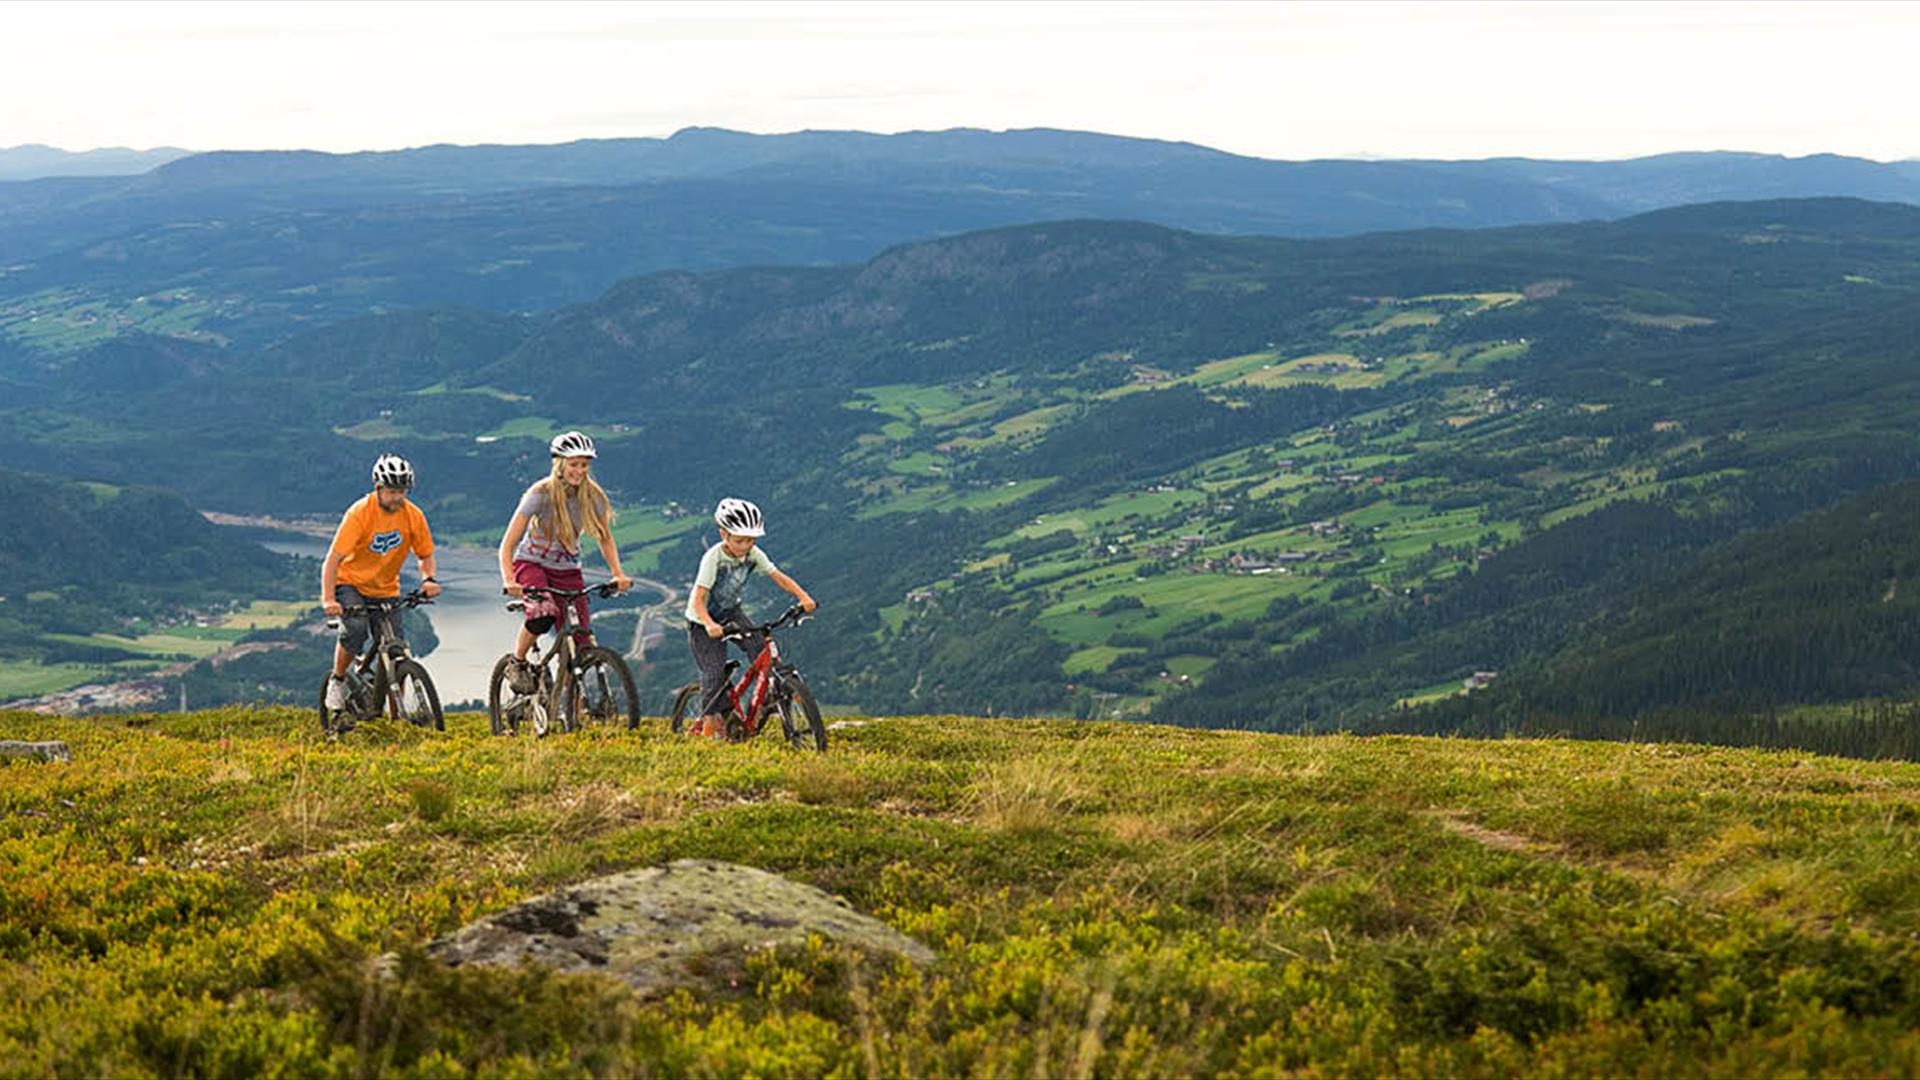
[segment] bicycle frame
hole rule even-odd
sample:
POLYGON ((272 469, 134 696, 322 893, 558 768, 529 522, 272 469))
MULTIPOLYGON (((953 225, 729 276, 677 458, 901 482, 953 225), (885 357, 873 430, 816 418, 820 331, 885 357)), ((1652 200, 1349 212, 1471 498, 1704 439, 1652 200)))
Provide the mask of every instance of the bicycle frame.
POLYGON ((341 616, 364 615, 369 619, 369 641, 365 652, 353 659, 349 664, 369 682, 384 688, 386 713, 390 718, 402 718, 406 712, 395 670, 397 659, 411 658, 410 648, 404 639, 395 636, 393 622, 402 610, 433 602, 417 591, 404 596, 389 598, 369 598, 367 602, 342 608, 341 616))
MULTIPOLYGON (((748 632, 762 635, 766 642, 743 673, 723 685, 720 698, 709 704, 716 707, 723 701, 731 705, 733 715, 739 719, 746 737, 751 738, 759 733, 774 687, 776 678, 786 666, 782 663, 778 644, 773 635, 775 631, 805 620, 807 614, 796 604, 771 622, 723 635, 723 640, 737 642, 748 632)), ((714 708, 702 708, 703 715, 715 712, 714 708)))
POLYGON ((773 674, 779 662, 779 651, 777 643, 769 634, 764 646, 740 678, 727 688, 727 696, 750 737, 757 734, 773 684, 773 674), (742 706, 743 698, 747 699, 746 706, 742 706))

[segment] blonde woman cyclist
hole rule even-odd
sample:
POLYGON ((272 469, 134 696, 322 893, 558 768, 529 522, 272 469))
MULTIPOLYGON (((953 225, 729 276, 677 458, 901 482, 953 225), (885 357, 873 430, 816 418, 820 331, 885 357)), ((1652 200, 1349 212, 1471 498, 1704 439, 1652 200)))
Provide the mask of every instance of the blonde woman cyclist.
MULTIPOLYGON (((551 475, 526 488, 497 550, 504 593, 523 598, 528 587, 568 590, 584 590, 581 559, 582 538, 592 536, 609 568, 615 585, 622 592, 632 585, 622 568, 611 531, 613 515, 607 495, 590 474, 596 452, 592 439, 580 431, 566 431, 550 441, 551 475)), ((552 628, 561 609, 549 595, 526 599, 524 623, 518 633, 511 676, 515 689, 526 692, 538 681, 524 661, 538 635, 552 628)), ((572 633, 576 645, 583 648, 592 642, 587 597, 573 599, 572 633)))

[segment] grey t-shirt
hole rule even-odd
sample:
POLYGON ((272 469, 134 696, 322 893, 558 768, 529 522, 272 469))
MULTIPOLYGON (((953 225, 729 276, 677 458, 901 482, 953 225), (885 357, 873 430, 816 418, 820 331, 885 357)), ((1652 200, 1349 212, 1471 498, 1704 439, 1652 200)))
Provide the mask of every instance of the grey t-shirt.
MULTIPOLYGON (((747 582, 755 571, 771 574, 778 568, 756 544, 744 557, 735 558, 727 554, 722 543, 714 543, 702 557, 694 584, 708 588, 707 609, 709 615, 716 618, 739 609, 747 582)), ((688 622, 700 622, 690 594, 686 615, 688 622)))
MULTIPOLYGON (((529 515, 528 525, 513 553, 513 560, 529 562, 552 569, 571 570, 580 568, 581 560, 577 537, 574 548, 569 549, 559 536, 546 481, 532 485, 524 494, 515 513, 529 515)), ((577 488, 566 498, 570 519, 579 533, 585 534, 584 502, 581 491, 577 488)))

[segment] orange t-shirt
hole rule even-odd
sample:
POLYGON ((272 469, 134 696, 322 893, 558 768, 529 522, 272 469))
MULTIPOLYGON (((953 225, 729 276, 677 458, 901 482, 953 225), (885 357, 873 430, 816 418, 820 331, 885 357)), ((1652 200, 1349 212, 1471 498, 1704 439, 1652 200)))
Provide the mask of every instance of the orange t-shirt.
POLYGON ((337 582, 351 586, 370 598, 393 597, 399 594, 399 573, 410 550, 422 559, 430 556, 436 548, 423 513, 409 501, 403 503, 399 510, 388 514, 380 508, 376 494, 371 493, 347 510, 332 542, 331 551, 343 557, 338 570, 337 582))

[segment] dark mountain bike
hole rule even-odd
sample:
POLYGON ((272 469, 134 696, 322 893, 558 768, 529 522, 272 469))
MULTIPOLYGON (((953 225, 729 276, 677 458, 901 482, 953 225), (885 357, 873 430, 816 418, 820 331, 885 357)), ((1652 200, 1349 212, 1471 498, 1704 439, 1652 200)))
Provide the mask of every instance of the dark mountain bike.
MULTIPOLYGON (((436 689, 426 669, 412 655, 405 640, 395 637, 390 624, 400 610, 434 602, 417 590, 400 597, 367 599, 363 604, 342 607, 342 616, 365 615, 370 621, 370 643, 364 653, 347 667, 344 677, 346 684, 345 708, 330 711, 326 703, 327 681, 322 682, 318 710, 323 730, 329 734, 340 734, 386 713, 395 719, 444 731, 444 717, 436 689)), ((338 630, 339 618, 330 618, 328 628, 338 630)))
MULTIPOLYGON (((573 600, 588 596, 611 597, 619 590, 610 582, 580 590, 564 590, 530 586, 523 589, 528 596, 552 598, 559 608, 552 631, 556 640, 545 657, 540 656, 538 640, 528 654, 522 682, 517 686, 512 676, 514 654, 506 653, 494 665, 489 684, 488 700, 491 728, 495 735, 518 734, 527 729, 540 738, 552 731, 571 732, 589 724, 637 728, 639 715, 633 676, 620 654, 597 644, 575 650, 568 624, 573 600)), ((524 600, 513 600, 506 605, 507 611, 524 612, 524 600)))
POLYGON ((778 717, 787 744, 792 748, 825 751, 828 742, 825 727, 815 698, 793 664, 783 661, 772 633, 804 621, 809 617, 797 603, 772 622, 724 635, 722 641, 741 642, 750 632, 764 636, 765 645, 742 674, 740 660, 729 660, 726 665, 727 680, 720 689, 718 704, 702 703, 698 680, 681 687, 675 693, 671 710, 671 731, 682 734, 688 721, 710 713, 724 717, 726 739, 740 743, 754 738, 762 729, 769 713, 778 717))

